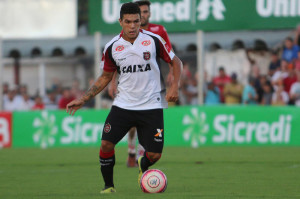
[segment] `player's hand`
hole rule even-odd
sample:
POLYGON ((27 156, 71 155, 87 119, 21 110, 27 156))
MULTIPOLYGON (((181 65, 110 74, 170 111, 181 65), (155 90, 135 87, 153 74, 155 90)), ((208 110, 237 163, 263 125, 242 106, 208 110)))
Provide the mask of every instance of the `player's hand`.
POLYGON ((177 90, 179 90, 177 85, 173 84, 172 85, 167 92, 165 99, 168 101, 166 102, 175 102, 177 101, 179 96, 179 91, 177 90))
POLYGON ((84 104, 84 102, 83 101, 79 99, 76 99, 67 104, 66 108, 66 112, 73 116, 77 110, 81 108, 84 104))

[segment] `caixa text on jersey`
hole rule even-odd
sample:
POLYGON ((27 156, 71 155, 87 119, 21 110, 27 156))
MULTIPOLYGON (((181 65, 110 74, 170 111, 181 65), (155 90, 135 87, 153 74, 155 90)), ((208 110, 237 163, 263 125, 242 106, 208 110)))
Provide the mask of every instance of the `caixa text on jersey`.
POLYGON ((120 71, 122 71, 122 73, 128 73, 143 72, 150 71, 151 69, 151 68, 150 64, 142 64, 140 65, 132 65, 126 66, 121 68, 122 69, 118 68, 118 72, 120 73, 120 71))

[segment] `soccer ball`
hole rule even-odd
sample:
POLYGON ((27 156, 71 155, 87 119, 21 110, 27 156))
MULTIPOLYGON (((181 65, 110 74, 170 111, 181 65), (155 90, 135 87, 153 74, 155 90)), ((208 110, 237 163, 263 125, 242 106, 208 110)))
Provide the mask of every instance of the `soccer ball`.
POLYGON ((157 169, 151 169, 144 172, 141 178, 140 185, 141 188, 143 192, 148 193, 161 193, 165 191, 167 187, 167 179, 165 174, 161 171, 157 169))

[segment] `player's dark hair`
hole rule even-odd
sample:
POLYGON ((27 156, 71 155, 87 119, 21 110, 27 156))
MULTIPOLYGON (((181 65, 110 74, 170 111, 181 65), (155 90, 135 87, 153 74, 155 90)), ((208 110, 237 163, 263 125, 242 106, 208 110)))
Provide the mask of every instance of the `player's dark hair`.
POLYGON ((142 0, 140 1, 135 1, 135 3, 136 3, 140 6, 147 5, 149 8, 151 4, 151 2, 147 0, 142 0))
POLYGON ((128 3, 124 3, 121 8, 120 13, 120 18, 122 21, 124 14, 139 14, 141 17, 141 12, 138 4, 137 3, 129 2, 128 3))
POLYGON ((286 40, 289 40, 287 41, 293 42, 293 38, 291 37, 287 37, 286 40))

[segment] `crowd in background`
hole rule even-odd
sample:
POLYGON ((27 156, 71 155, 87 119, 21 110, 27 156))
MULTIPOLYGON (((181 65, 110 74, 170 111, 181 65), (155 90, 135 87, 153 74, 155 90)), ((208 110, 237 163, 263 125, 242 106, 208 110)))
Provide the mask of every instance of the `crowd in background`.
MULTIPOLYGON (((219 66, 217 75, 208 80, 206 71, 204 75, 205 84, 203 85, 204 95, 204 105, 230 104, 289 105, 293 105, 300 106, 300 42, 298 30, 295 39, 288 37, 284 40, 283 47, 277 50, 270 51, 271 55, 269 62, 268 70, 267 74, 261 75, 259 66, 251 58, 251 56, 248 57, 251 64, 251 70, 248 79, 248 84, 244 85, 238 81, 238 73, 227 74, 226 70, 223 66, 219 66)), ((3 108, 6 111, 23 110, 39 110, 46 109, 51 110, 60 109, 64 109, 69 102, 82 95, 84 91, 80 87, 80 81, 74 80, 71 87, 64 87, 59 81, 53 82, 53 85, 47 91, 46 95, 42 97, 37 94, 34 96, 29 96, 26 84, 21 86, 13 87, 6 83, 3 86, 3 95, 4 93, 3 108)), ((198 73, 190 69, 190 63, 184 61, 180 91, 180 99, 177 105, 198 105, 198 73)), ((110 108, 112 100, 106 87, 102 95, 102 108, 110 108)), ((93 108, 95 105, 95 98, 84 105, 87 108, 93 108)), ((89 79, 89 86, 93 84, 93 79, 89 79)))
MULTIPOLYGON (((227 74, 225 69, 223 66, 219 66, 217 75, 208 80, 206 72, 204 75, 205 82, 204 89, 204 105, 229 104, 268 105, 293 105, 300 106, 300 43, 299 34, 296 34, 296 38, 287 37, 284 41, 283 47, 277 50, 273 50, 269 52, 271 55, 267 71, 267 74, 260 74, 260 68, 250 56, 248 56, 249 61, 251 64, 251 69, 248 78, 248 83, 245 85, 238 81, 238 73, 227 74)), ((198 74, 196 73, 192 74, 189 68, 189 63, 184 63, 181 87, 181 93, 180 104, 187 105, 194 105, 198 104, 197 95, 197 84, 198 74)))

